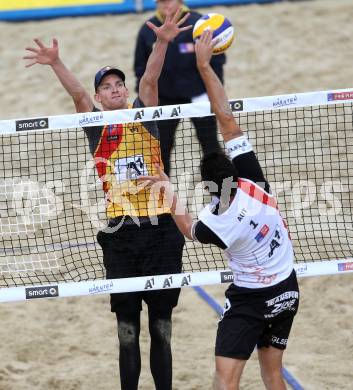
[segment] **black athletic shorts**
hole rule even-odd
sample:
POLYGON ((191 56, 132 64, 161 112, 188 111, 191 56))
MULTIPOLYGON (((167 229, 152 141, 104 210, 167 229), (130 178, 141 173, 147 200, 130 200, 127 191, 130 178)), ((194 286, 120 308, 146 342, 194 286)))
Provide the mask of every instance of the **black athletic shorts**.
MULTIPOLYGON (((182 257, 185 240, 176 225, 170 214, 164 214, 158 217, 158 225, 152 225, 150 221, 141 223, 139 227, 136 223, 123 224, 113 233, 102 231, 98 232, 97 239, 103 250, 103 258, 107 279, 112 279, 178 273, 182 271, 182 257)), ((177 304, 181 289, 167 289, 136 292, 111 294, 111 311, 126 314, 132 314, 142 310, 142 299, 146 302, 150 310, 157 312, 170 312, 177 304)))
POLYGON ((285 349, 294 317, 298 309, 299 301, 299 290, 295 271, 294 270, 288 278, 274 286, 256 289, 238 287, 233 284, 225 292, 226 300, 223 315, 219 323, 217 332, 215 354, 218 356, 248 360, 256 345, 259 348, 272 346, 281 349, 285 349))

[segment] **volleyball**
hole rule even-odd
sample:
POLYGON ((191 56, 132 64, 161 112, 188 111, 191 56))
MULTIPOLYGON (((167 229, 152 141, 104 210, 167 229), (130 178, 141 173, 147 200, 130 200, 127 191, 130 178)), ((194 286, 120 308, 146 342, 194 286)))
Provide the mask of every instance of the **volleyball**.
POLYGON ((193 30, 193 38, 195 41, 200 37, 204 30, 209 29, 213 29, 213 40, 217 42, 213 50, 213 54, 220 54, 224 52, 229 48, 232 43, 234 39, 234 29, 230 21, 224 16, 220 14, 214 13, 209 13, 202 16, 195 24, 193 30))

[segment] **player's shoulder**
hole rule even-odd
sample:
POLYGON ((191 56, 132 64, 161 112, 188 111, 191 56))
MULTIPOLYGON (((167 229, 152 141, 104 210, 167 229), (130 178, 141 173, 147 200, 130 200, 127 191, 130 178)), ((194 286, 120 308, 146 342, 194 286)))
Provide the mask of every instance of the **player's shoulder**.
POLYGON ((132 107, 133 108, 142 108, 146 107, 144 103, 140 98, 138 95, 133 102, 132 107))
MULTIPOLYGON (((161 25, 162 23, 160 19, 158 18, 156 14, 152 15, 148 20, 148 21, 158 25, 161 25)), ((144 25, 149 29, 149 28, 145 23, 144 25)))
POLYGON ((193 16, 201 17, 202 15, 201 13, 195 10, 191 9, 189 9, 185 10, 191 14, 189 15, 195 15, 193 16))
POLYGON ((188 11, 190 14, 189 18, 186 21, 186 23, 191 24, 193 24, 202 17, 202 13, 201 15, 199 12, 192 10, 188 10, 188 11))
POLYGON ((140 34, 149 35, 153 35, 154 37, 154 33, 153 30, 150 29, 146 23, 147 21, 152 23, 157 26, 159 26, 161 25, 161 21, 158 19, 156 15, 154 15, 149 18, 141 25, 140 30, 140 34))

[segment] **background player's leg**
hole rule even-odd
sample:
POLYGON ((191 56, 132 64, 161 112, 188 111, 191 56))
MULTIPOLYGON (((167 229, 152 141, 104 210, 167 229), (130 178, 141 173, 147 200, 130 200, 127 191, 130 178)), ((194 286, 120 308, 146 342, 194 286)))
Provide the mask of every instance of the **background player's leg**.
POLYGON ((150 354, 150 365, 155 384, 156 390, 172 390, 172 364, 171 341, 172 326, 171 317, 172 311, 162 312, 155 312, 152 308, 149 312, 149 330, 151 339, 150 354))
POLYGON ((170 169, 170 155, 175 143, 175 134, 179 121, 178 119, 173 119, 171 120, 164 120, 158 121, 158 126, 160 134, 160 138, 161 154, 165 172, 169 177, 170 169))
POLYGON ((196 129, 196 134, 202 148, 203 154, 206 155, 213 152, 221 151, 221 148, 217 138, 217 124, 216 120, 214 116, 210 116, 206 117, 202 117, 192 118, 192 120, 196 129))
POLYGON ((116 314, 118 327, 119 349, 119 362, 120 374, 121 390, 138 390, 138 384, 141 368, 141 361, 139 341, 140 327, 140 312, 136 313, 127 315, 125 314, 116 314))

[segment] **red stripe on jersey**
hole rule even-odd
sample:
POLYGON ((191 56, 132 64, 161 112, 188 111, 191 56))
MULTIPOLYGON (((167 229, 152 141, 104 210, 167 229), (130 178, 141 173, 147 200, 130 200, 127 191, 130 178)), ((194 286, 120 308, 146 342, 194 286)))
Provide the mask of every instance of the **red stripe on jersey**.
MULTIPOLYGON (((238 179, 238 188, 239 188, 251 197, 252 197, 264 204, 274 208, 278 210, 278 206, 274 197, 269 196, 268 194, 256 186, 252 183, 241 179, 238 179)), ((285 228, 286 228, 288 235, 288 236, 291 241, 291 238, 289 230, 286 221, 281 217, 282 220, 285 228)))
POLYGON ((113 125, 108 125, 104 127, 101 137, 100 142, 96 150, 94 155, 96 168, 99 176, 104 182, 104 177, 106 173, 106 168, 110 157, 118 148, 122 140, 123 126, 122 124, 117 124, 113 125))
POLYGON ((263 200, 265 204, 268 204, 269 200, 269 198, 267 194, 265 193, 263 197, 263 200))
POLYGON ((238 188, 242 190, 244 192, 251 197, 252 197, 264 204, 274 208, 278 210, 278 207, 275 198, 269 195, 253 183, 240 179, 238 179, 238 188))
POLYGON ((252 184, 249 188, 249 196, 254 197, 255 191, 255 186, 253 185, 252 184))

